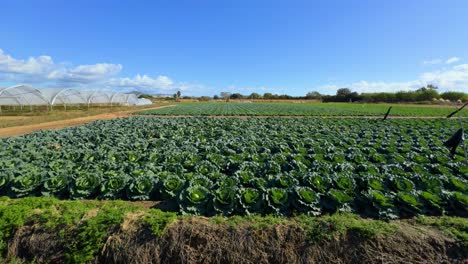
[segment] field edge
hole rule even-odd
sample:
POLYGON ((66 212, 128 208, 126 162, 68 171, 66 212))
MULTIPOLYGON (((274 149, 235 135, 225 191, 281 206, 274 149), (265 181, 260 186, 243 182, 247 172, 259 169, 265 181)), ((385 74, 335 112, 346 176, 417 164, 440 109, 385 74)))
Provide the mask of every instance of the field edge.
POLYGON ((388 222, 362 218, 354 214, 342 213, 317 217, 302 215, 289 218, 272 216, 253 216, 215 217, 185 216, 148 207, 144 204, 121 201, 70 201, 41 197, 31 197, 16 199, 1 197, 0 202, 0 248, 2 252, 3 262, 17 263, 26 262, 47 263, 51 262, 96 263, 193 263, 197 262, 214 263, 263 263, 267 262, 284 263, 352 263, 358 261, 362 263, 380 263, 384 260, 389 263, 412 262, 438 263, 442 262, 461 263, 468 259, 468 219, 460 217, 419 217, 388 222))

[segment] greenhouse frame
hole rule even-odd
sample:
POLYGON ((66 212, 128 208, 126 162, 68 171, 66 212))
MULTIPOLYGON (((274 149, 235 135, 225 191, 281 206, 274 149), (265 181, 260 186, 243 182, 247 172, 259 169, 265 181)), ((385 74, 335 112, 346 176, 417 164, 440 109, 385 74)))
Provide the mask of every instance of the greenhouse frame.
POLYGON ((102 104, 128 106, 148 105, 153 103, 148 99, 140 99, 134 94, 114 93, 110 93, 98 90, 90 91, 85 91, 68 88, 62 89, 38 89, 28 85, 17 85, 4 88, 0 88, 0 106, 18 106, 22 109, 26 106, 30 107, 44 105, 51 109, 56 105, 62 105, 66 108, 67 105, 85 105, 89 106, 95 104, 102 104))

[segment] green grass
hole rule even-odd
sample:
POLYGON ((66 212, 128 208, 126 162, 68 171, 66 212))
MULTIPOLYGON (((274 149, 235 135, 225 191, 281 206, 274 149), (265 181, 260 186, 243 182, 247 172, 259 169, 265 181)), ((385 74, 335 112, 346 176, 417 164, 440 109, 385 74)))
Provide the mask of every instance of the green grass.
POLYGON ((271 215, 261 216, 257 215, 245 216, 234 216, 229 218, 218 216, 210 218, 210 221, 215 224, 226 224, 233 228, 241 225, 246 226, 255 230, 264 230, 273 226, 280 225, 292 225, 303 229, 307 235, 308 241, 314 243, 332 239, 337 236, 344 235, 348 232, 352 232, 355 234, 365 238, 371 238, 379 236, 386 236, 394 234, 398 229, 398 225, 394 223, 371 219, 366 219, 351 213, 336 213, 336 214, 317 217, 306 215, 300 215, 290 218, 271 215))
MULTIPOLYGON (((16 199, 0 197, 0 261, 8 261, 4 259, 7 248, 7 243, 12 237, 16 229, 26 225, 53 230, 60 230, 60 239, 64 246, 67 261, 71 263, 85 263, 91 261, 103 247, 107 237, 121 226, 130 213, 134 213, 134 220, 138 226, 146 226, 157 238, 164 235, 169 225, 177 221, 184 221, 197 216, 183 216, 168 212, 146 208, 138 204, 121 201, 68 201, 42 197, 31 197, 16 199)), ((468 245, 468 218, 441 216, 443 217, 418 217, 409 220, 391 221, 384 221, 362 218, 354 214, 346 213, 338 213, 333 215, 327 215, 319 217, 300 215, 288 218, 269 215, 265 216, 241 216, 227 217, 217 216, 210 218, 200 218, 201 221, 207 221, 214 225, 228 225, 232 228, 244 227, 255 230, 264 230, 282 225, 289 225, 293 227, 302 229, 310 243, 318 243, 351 233, 367 239, 379 236, 391 236, 400 230, 400 225, 402 221, 416 228, 429 226, 437 229, 461 243, 468 245)))
POLYGON ((468 219, 461 217, 446 217, 448 216, 436 217, 420 216, 416 218, 416 222, 423 225, 430 226, 434 227, 440 230, 445 234, 451 237, 460 242, 464 245, 468 247, 468 219))
MULTIPOLYGON (((369 104, 347 103, 213 103, 183 103, 171 108, 160 109, 138 112, 138 114, 167 115, 223 116, 383 116, 391 105, 393 107, 390 116, 436 116, 443 117, 454 111, 456 107, 452 106, 419 105, 399 104, 369 104)), ((468 116, 468 110, 463 110, 456 115, 459 116, 468 116)))

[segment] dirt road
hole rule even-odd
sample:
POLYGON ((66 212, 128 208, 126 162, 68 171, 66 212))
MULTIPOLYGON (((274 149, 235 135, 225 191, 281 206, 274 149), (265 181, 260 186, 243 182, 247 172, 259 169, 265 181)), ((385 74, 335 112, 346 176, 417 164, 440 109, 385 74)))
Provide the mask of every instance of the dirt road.
MULTIPOLYGON (((10 127, 4 128, 0 128, 0 138, 5 137, 16 136, 25 134, 40 130, 56 129, 81 125, 92 121, 99 120, 105 120, 117 118, 122 117, 127 117, 131 115, 135 110, 129 111, 122 111, 111 113, 107 113, 84 117, 49 122, 37 124, 21 126, 10 127)), ((171 107, 175 105, 168 105, 166 106, 161 106, 152 108, 144 109, 147 110, 171 107)))

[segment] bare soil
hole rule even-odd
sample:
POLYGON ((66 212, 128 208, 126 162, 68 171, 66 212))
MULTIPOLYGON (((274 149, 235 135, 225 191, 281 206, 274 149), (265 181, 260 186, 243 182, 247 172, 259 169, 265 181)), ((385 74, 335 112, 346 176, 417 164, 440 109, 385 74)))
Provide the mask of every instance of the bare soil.
MULTIPOLYGON (((139 215, 132 215, 120 227, 108 234, 102 247, 92 263, 253 263, 422 263, 468 263, 468 249, 436 230, 423 226, 415 226, 402 223, 401 230, 392 235, 369 238, 361 236, 351 231, 343 235, 339 235, 330 240, 314 241, 304 230, 293 224, 278 224, 263 228, 257 228, 244 224, 234 226, 221 223, 216 224, 207 219, 194 217, 181 219, 169 225, 161 237, 154 235, 148 227, 135 220, 139 215)), ((8 244, 8 258, 39 263, 63 263, 67 260, 64 245, 71 242, 61 237, 58 229, 46 229, 36 225, 19 227, 8 244)))
MULTIPOLYGON (((0 128, 0 138, 3 137, 17 136, 41 130, 53 129, 57 129, 67 127, 82 125, 92 121, 99 120, 105 120, 123 117, 127 117, 132 115, 135 110, 131 110, 129 111, 121 111, 117 112, 100 114, 91 116, 70 119, 66 120, 62 120, 30 125, 19 126, 3 128, 0 128)), ((14 116, 10 117, 0 117, 0 122, 2 119, 6 120, 10 120, 16 118, 20 119, 28 117, 20 116, 14 116)), ((166 106, 160 106, 152 108, 144 109, 147 110, 165 108, 175 106, 173 105, 166 106)))
POLYGON ((19 120, 31 119, 33 117, 29 116, 0 116, 0 122, 2 121, 19 120))

